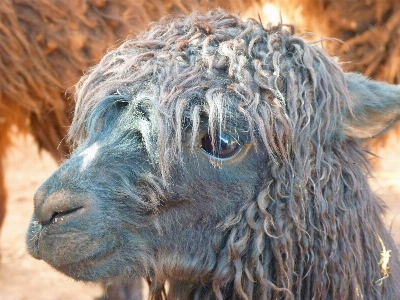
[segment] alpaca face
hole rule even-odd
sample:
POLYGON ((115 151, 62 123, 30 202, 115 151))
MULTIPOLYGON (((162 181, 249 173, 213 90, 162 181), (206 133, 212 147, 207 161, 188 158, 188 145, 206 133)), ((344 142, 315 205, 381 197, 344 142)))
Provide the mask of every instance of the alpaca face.
POLYGON ((383 206, 368 187, 366 162, 360 139, 379 135, 391 127, 400 117, 400 87, 371 81, 360 75, 344 74, 336 62, 325 55, 321 49, 295 36, 282 26, 266 28, 254 20, 245 21, 217 9, 205 15, 196 14, 171 20, 164 19, 148 32, 108 53, 96 67, 80 81, 77 90, 77 103, 70 133, 76 149, 72 155, 38 190, 35 196, 35 209, 27 236, 28 251, 35 257, 44 260, 67 275, 83 280, 96 280, 120 276, 145 276, 152 282, 153 298, 161 299, 160 292, 166 279, 170 284, 169 295, 171 299, 363 299, 388 298, 399 293, 399 268, 396 249, 381 220, 383 206), (384 269, 390 268, 390 276, 380 285, 383 267, 378 263, 382 241, 393 257, 384 269))
MULTIPOLYGON (((79 280, 95 280, 125 274, 148 276, 155 264, 159 270, 167 275, 182 276, 199 273, 206 277, 213 270, 225 234, 222 222, 228 216, 235 216, 242 205, 252 199, 266 164, 266 155, 227 131, 215 137, 215 146, 207 130, 202 129, 196 138, 197 147, 192 149, 187 140, 183 142, 182 161, 170 167, 168 183, 164 183, 154 157, 148 151, 142 137, 147 133, 139 131, 121 131, 120 120, 109 120, 106 115, 102 121, 104 125, 94 136, 88 136, 86 142, 76 149, 72 156, 37 190, 35 197, 35 211, 28 234, 28 249, 36 258, 43 259, 62 272, 79 280)), ((117 112, 123 121, 125 114, 131 113, 129 105, 122 108, 110 108, 113 117, 117 112)), ((130 120, 139 122, 143 120, 130 120)))

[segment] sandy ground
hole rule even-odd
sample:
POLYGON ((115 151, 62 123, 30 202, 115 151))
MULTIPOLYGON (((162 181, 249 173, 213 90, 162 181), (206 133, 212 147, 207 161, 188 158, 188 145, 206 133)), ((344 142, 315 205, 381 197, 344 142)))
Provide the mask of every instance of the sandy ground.
MULTIPOLYGON (((0 300, 42 300, 75 299, 79 300, 92 299, 101 296, 102 290, 98 285, 78 283, 60 274, 43 262, 35 260, 28 255, 25 248, 25 234, 33 208, 32 197, 37 186, 43 181, 56 169, 57 165, 47 153, 38 154, 37 148, 30 137, 26 138, 17 137, 16 142, 17 146, 10 150, 6 164, 6 179, 9 195, 8 212, 0 239, 0 252, 2 256, 0 264, 0 300)), ((374 190, 384 198, 389 206, 389 210, 386 217, 386 223, 391 229, 396 239, 400 244, 400 141, 391 144, 388 150, 378 152, 381 157, 380 165, 375 172, 376 179, 371 182, 374 190)))
POLYGON ((8 203, 8 210, 1 236, 0 245, 1 260, 0 265, 0 300, 65 300, 69 299, 84 300, 90 300, 102 295, 102 289, 97 285, 77 282, 59 273, 42 261, 32 258, 27 252, 25 246, 25 234, 33 209, 33 194, 37 187, 56 169, 57 165, 49 155, 44 152, 39 155, 37 148, 30 137, 24 138, 20 137, 15 140, 19 147, 12 148, 8 155, 6 165, 6 181, 9 196, 8 203))

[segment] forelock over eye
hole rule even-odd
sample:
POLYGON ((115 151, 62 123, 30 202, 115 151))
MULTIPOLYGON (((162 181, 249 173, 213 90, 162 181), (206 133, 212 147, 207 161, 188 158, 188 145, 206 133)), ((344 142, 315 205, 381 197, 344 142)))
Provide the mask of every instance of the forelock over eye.
POLYGON ((211 135, 207 134, 202 138, 201 143, 201 148, 209 155, 219 159, 227 159, 231 158, 236 155, 240 151, 242 147, 240 143, 236 139, 227 133, 215 134, 215 139, 213 140, 211 135))

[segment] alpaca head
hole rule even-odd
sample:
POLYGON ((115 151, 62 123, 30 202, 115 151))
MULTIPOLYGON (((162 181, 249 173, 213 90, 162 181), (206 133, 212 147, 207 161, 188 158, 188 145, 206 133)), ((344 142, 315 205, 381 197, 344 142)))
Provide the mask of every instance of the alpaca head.
POLYGON ((329 298, 352 298, 395 294, 398 267, 396 250, 381 221, 382 205, 369 190, 366 176, 367 168, 359 139, 375 136, 388 129, 399 116, 400 88, 367 80, 359 75, 343 73, 335 61, 324 54, 322 50, 294 35, 291 27, 279 26, 265 28, 255 20, 241 21, 239 17, 216 9, 204 15, 195 13, 187 17, 166 18, 155 24, 151 29, 110 52, 78 83, 76 110, 69 134, 76 147, 72 155, 38 190, 35 196, 35 210, 27 235, 28 250, 33 256, 44 260, 60 271, 78 280, 92 281, 120 276, 143 276, 150 279, 154 297, 166 281, 170 281, 170 298, 199 299, 329 298), (379 260, 382 249, 381 239, 395 258, 390 260, 391 275, 379 284, 373 283, 383 277, 379 260))

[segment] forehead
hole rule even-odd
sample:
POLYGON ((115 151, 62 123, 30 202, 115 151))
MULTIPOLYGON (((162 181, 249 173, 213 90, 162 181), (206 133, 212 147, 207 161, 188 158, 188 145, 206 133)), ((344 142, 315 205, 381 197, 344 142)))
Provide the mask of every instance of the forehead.
MULTIPOLYGON (((151 55, 142 55, 142 63, 130 68, 130 72, 113 91, 111 97, 105 97, 101 102, 125 101, 129 103, 127 111, 121 113, 123 121, 118 124, 122 127, 138 129, 143 133, 147 127, 156 132, 149 132, 148 135, 153 134, 159 138, 163 135, 182 135, 186 128, 194 128, 194 135, 199 130, 214 131, 227 131, 237 134, 252 134, 256 127, 263 127, 269 121, 265 116, 272 118, 273 112, 280 113, 280 104, 278 99, 270 89, 259 85, 254 77, 255 71, 253 59, 247 58, 245 53, 241 52, 233 58, 225 59, 229 55, 226 44, 215 48, 222 50, 222 55, 217 49, 213 57, 205 57, 201 55, 201 47, 195 51, 187 50, 191 55, 197 56, 198 62, 182 63, 182 57, 186 54, 180 51, 181 59, 171 53, 167 55, 165 49, 157 50, 151 55), (258 109, 261 104, 271 111, 261 117, 258 109), (257 118, 261 121, 254 125, 257 118)), ((133 53, 132 59, 141 55, 133 53)), ((123 70, 114 76, 122 76, 123 70)), ((108 106, 96 104, 100 108, 108 106)), ((185 60, 190 61, 190 57, 186 56, 185 60)), ((109 115, 113 118, 114 112, 109 115)), ((267 72, 262 76, 268 76, 267 72)))

